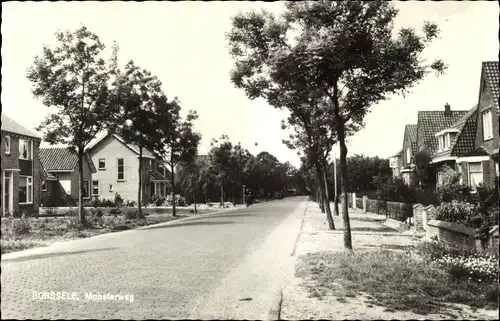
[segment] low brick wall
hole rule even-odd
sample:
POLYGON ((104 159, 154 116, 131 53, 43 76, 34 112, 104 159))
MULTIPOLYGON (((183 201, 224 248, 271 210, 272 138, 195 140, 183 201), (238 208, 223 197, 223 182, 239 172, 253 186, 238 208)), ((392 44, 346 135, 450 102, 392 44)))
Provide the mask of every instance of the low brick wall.
POLYGON ((427 240, 437 237, 437 240, 443 242, 451 244, 459 244, 467 246, 472 248, 476 248, 480 247, 480 242, 477 241, 474 236, 475 234, 475 229, 470 228, 460 224, 451 223, 437 220, 431 220, 427 222, 426 235, 427 240))

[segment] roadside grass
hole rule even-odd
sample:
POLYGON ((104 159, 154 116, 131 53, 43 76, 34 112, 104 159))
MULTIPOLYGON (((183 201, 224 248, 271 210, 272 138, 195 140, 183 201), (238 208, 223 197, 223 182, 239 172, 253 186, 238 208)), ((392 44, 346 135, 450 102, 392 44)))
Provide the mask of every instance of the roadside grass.
POLYGON ((21 218, 1 217, 1 254, 8 253, 36 247, 46 246, 58 241, 85 238, 101 234, 126 230, 133 229, 138 227, 162 223, 186 217, 189 215, 178 215, 174 217, 170 215, 148 215, 141 219, 135 219, 135 214, 131 214, 128 219, 126 215, 87 215, 89 226, 83 226, 79 221, 78 217, 74 216, 62 217, 40 218, 29 217, 27 218, 21 218))
POLYGON ((301 277, 311 296, 320 299, 324 296, 331 295, 336 296, 339 302, 348 302, 349 297, 365 298, 367 306, 376 305, 385 307, 387 311, 404 310, 419 314, 427 314, 441 312, 450 307, 450 303, 465 304, 473 308, 497 308, 498 302, 498 282, 480 283, 455 278, 445 269, 424 259, 410 250, 404 251, 397 251, 385 249, 345 252, 325 252, 311 253, 301 256, 296 271, 296 276, 301 277))

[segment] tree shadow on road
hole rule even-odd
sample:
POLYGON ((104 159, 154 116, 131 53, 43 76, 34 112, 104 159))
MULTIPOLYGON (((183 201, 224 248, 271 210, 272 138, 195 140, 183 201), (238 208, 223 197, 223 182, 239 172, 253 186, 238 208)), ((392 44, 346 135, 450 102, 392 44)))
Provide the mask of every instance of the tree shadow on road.
POLYGON ((8 259, 3 259, 3 257, 1 261, 2 263, 15 262, 19 262, 32 260, 36 260, 40 259, 57 257, 73 255, 103 251, 110 251, 118 248, 112 247, 110 248, 93 249, 67 252, 56 252, 40 254, 36 254, 23 257, 8 259))
POLYGON ((159 229, 170 228, 186 226, 194 226, 201 225, 199 226, 208 225, 222 225, 235 224, 235 222, 229 221, 201 221, 191 222, 194 220, 190 220, 185 222, 172 224, 156 226, 146 227, 139 230, 137 231, 142 231, 154 229, 159 229))

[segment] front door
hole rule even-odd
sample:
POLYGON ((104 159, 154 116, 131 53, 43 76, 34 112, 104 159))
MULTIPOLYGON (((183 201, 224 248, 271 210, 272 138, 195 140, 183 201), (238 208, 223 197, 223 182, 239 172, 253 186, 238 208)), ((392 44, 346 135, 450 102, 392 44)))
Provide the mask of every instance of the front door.
POLYGON ((13 212, 12 203, 12 172, 5 172, 3 173, 2 194, 2 214, 5 215, 13 212))

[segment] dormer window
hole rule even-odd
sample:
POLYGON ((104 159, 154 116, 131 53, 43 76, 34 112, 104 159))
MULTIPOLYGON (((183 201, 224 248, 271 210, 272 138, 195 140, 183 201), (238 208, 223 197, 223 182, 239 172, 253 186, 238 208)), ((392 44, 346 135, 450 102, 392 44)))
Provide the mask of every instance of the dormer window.
POLYGON ((435 136, 437 137, 438 143, 438 151, 442 151, 447 150, 451 148, 451 145, 457 134, 457 130, 453 129, 447 129, 449 130, 442 131, 436 134, 435 136))

